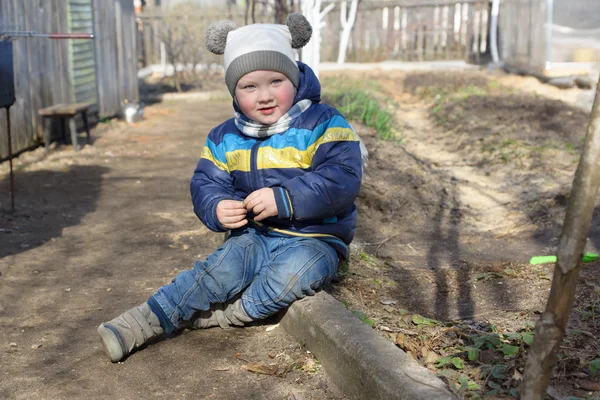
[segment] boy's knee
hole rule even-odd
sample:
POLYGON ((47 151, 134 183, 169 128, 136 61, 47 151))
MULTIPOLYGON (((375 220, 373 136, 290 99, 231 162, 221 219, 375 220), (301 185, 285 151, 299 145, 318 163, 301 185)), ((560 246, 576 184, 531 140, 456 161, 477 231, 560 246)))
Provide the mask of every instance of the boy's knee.
POLYGON ((317 239, 301 240, 285 248, 282 252, 277 254, 273 259, 279 264, 284 264, 287 272, 299 272, 305 269, 313 267, 328 267, 332 269, 337 267, 338 257, 336 251, 329 245, 317 239))
POLYGON ((291 248, 286 256, 275 263, 267 276, 267 284, 278 291, 275 301, 278 301, 287 296, 289 292, 293 292, 296 297, 303 297, 303 294, 312 294, 311 291, 318 288, 322 284, 331 278, 337 269, 337 255, 334 250, 323 244, 305 243, 291 248))

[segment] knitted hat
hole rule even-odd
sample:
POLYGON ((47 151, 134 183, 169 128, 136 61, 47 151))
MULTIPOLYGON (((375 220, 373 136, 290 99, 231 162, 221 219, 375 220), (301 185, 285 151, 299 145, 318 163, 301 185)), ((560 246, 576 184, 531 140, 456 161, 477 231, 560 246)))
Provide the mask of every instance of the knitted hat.
POLYGON ((253 24, 239 28, 231 21, 219 21, 210 25, 206 33, 206 46, 208 50, 216 54, 224 54, 225 80, 230 93, 234 96, 237 83, 241 77, 248 73, 259 70, 277 71, 289 78, 297 89, 299 82, 299 70, 295 60, 293 49, 302 48, 310 39, 313 30, 306 18, 302 14, 294 13, 287 16, 286 25, 270 24, 253 24))

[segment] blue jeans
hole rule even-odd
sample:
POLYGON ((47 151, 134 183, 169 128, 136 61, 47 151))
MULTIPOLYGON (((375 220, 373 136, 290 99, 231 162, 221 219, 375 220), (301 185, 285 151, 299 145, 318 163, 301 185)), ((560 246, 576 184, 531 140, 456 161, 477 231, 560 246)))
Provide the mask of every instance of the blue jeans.
POLYGON ((193 269, 180 272, 170 284, 162 287, 149 299, 148 303, 158 317, 167 334, 179 329, 199 311, 209 309, 211 303, 223 303, 242 292, 242 305, 248 316, 253 319, 265 318, 290 305, 296 300, 313 294, 316 289, 333 277, 337 269, 338 259, 337 252, 329 245, 315 238, 270 236, 253 228, 248 227, 235 233, 220 247, 203 261, 195 261, 193 269))

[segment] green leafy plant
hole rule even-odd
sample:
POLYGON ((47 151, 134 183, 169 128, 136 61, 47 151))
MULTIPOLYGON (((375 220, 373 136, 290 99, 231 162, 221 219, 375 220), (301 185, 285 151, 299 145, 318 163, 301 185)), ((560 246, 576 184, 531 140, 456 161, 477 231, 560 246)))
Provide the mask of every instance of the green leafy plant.
POLYGON ((372 319, 369 318, 363 311, 357 310, 352 310, 352 313, 356 316, 364 323, 370 326, 370 327, 374 327, 376 323, 376 321, 372 319))
POLYGON ((420 329, 424 326, 428 326, 439 325, 440 323, 441 322, 435 320, 424 317, 418 314, 416 314, 412 316, 412 322, 420 329))
MULTIPOLYGON (((485 380, 485 385, 472 381, 467 376, 460 379, 455 377, 453 391, 458 394, 474 390, 481 391, 483 386, 487 385, 487 390, 486 396, 508 395, 516 398, 518 394, 517 389, 503 386, 510 372, 515 369, 517 357, 523 354, 523 349, 532 344, 534 337, 533 324, 526 324, 524 328, 516 332, 501 332, 491 323, 485 331, 476 331, 469 336, 462 335, 465 345, 446 348, 446 355, 438 360, 435 367, 443 371, 469 371, 478 370, 480 374, 474 375, 478 381, 485 380), (482 359, 482 352, 486 352, 486 357, 482 359)), ((441 374, 448 378, 448 373, 441 374)), ((600 368, 600 360, 598 360, 598 368, 600 368)))
POLYGON ((589 368, 591 375, 596 375, 599 371, 600 373, 600 359, 595 359, 591 361, 589 365, 589 368))

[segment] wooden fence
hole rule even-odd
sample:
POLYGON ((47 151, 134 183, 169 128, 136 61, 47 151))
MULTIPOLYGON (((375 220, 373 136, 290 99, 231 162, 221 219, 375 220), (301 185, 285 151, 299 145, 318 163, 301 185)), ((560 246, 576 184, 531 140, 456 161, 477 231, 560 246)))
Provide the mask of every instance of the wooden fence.
MULTIPOLYGON (((132 2, 127 0, 0 0, 0 30, 7 27, 42 33, 57 32, 77 32, 80 15, 76 12, 68 14, 68 8, 85 7, 93 11, 93 32, 97 38, 89 44, 92 48, 84 60, 76 57, 86 52, 66 40, 51 40, 44 38, 21 38, 13 41, 13 59, 16 102, 10 109, 13 154, 18 153, 41 144, 43 137, 42 121, 38 116, 39 109, 58 103, 71 103, 82 98, 96 99, 95 109, 101 115, 111 116, 116 114, 123 99, 138 100, 138 95, 134 15, 132 2), (80 66, 85 67, 85 72, 77 68, 77 62, 84 62, 80 66), (86 73, 82 80, 77 79, 79 73, 86 73)), ((8 157, 6 114, 4 110, 0 110, 0 162, 8 157)))
MULTIPOLYGON (((360 2, 346 57, 346 62, 371 62, 387 60, 407 61, 466 60, 477 63, 481 54, 487 52, 487 41, 489 6, 489 0, 437 1, 428 2, 399 1, 360 2)), ((160 31, 164 17, 156 15, 143 15, 139 18, 138 47, 138 61, 143 65, 157 64, 161 62, 160 31)), ((322 28, 321 61, 337 61, 342 28, 340 20, 340 3, 326 16, 326 26, 322 28)), ((197 22, 207 26, 213 21, 232 18, 240 27, 244 22, 244 13, 235 13, 234 15, 202 13, 193 17, 197 22)), ((260 20, 255 22, 273 22, 272 14, 261 12, 256 14, 260 20)), ((202 41, 198 46, 205 47, 202 41)))
MULTIPOLYGON (((488 1, 474 0, 468 0, 459 2, 437 1, 415 3, 417 2, 396 1, 360 3, 355 24, 350 39, 346 60, 352 62, 369 62, 389 60, 406 61, 465 60, 477 62, 480 54, 486 51, 488 20, 488 1)), ((336 61, 338 56, 341 27, 339 6, 327 15, 327 24, 322 30, 323 39, 320 58, 325 61, 336 61)))

